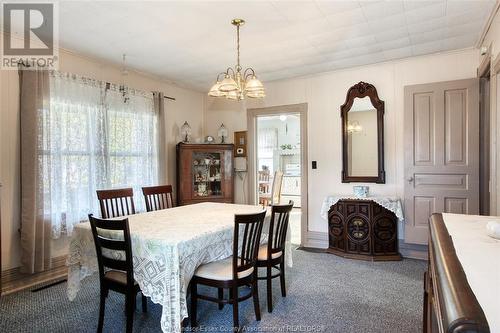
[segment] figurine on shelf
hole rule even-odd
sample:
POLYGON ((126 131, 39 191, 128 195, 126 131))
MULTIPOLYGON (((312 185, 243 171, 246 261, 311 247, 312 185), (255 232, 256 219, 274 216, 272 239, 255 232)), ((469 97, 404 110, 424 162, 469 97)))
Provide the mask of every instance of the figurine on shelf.
POLYGON ((195 176, 195 180, 196 182, 200 182, 203 181, 203 176, 201 172, 198 172, 195 176))

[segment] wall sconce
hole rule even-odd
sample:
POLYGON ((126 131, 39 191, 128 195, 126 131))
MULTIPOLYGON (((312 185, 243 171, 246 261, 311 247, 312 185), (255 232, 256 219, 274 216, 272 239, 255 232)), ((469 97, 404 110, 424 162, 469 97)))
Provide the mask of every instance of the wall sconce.
POLYGON ((224 125, 223 123, 222 123, 218 131, 218 136, 220 139, 222 144, 224 144, 226 139, 228 135, 228 131, 224 125))
POLYGON ((359 123, 358 121, 352 121, 354 122, 349 122, 347 129, 348 133, 357 133, 362 131, 362 127, 359 123))
POLYGON ((181 128, 181 136, 183 137, 183 141, 184 143, 188 143, 191 135, 192 133, 191 128, 187 121, 185 121, 181 128))

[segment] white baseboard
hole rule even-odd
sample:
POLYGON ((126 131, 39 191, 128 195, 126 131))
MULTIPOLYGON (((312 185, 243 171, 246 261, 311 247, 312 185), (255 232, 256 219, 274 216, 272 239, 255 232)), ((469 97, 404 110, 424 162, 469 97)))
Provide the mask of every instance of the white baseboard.
POLYGON ((328 248, 328 233, 322 232, 312 231, 308 231, 307 233, 307 237, 306 241, 304 245, 305 247, 316 248, 324 249, 328 248))
MULTIPOLYGON (((423 260, 427 260, 427 246, 423 245, 411 244, 405 243, 403 239, 399 239, 399 251, 403 257, 423 260)), ((307 233, 307 238, 305 244, 302 244, 306 247, 313 248, 324 249, 328 248, 329 244, 328 233, 325 232, 309 231, 307 233)))
POLYGON ((400 240, 399 243, 399 250, 402 256, 406 258, 409 258, 423 260, 428 260, 428 246, 426 245, 414 244, 405 243, 404 240, 400 240))

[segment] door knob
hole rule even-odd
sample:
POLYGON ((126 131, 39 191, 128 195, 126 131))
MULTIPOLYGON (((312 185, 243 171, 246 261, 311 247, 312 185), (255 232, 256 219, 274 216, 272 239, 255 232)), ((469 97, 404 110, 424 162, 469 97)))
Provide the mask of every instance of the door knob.
POLYGON ((410 177, 406 180, 411 183, 412 181, 413 183, 414 178, 412 177, 410 177))

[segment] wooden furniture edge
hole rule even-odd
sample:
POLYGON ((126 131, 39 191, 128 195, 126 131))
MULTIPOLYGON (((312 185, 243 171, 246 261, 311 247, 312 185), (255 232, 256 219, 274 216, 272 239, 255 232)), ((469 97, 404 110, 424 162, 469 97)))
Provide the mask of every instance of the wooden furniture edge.
MULTIPOLYGON (((445 225, 442 214, 434 214, 430 217, 429 262, 429 269, 428 273, 431 285, 426 287, 434 293, 435 310, 438 312, 438 320, 441 320, 440 325, 444 330, 444 332, 475 332, 486 333, 490 331, 485 315, 477 299, 469 285, 463 268, 456 254, 452 239, 445 225)), ((426 311, 432 311, 428 307, 426 311)))

